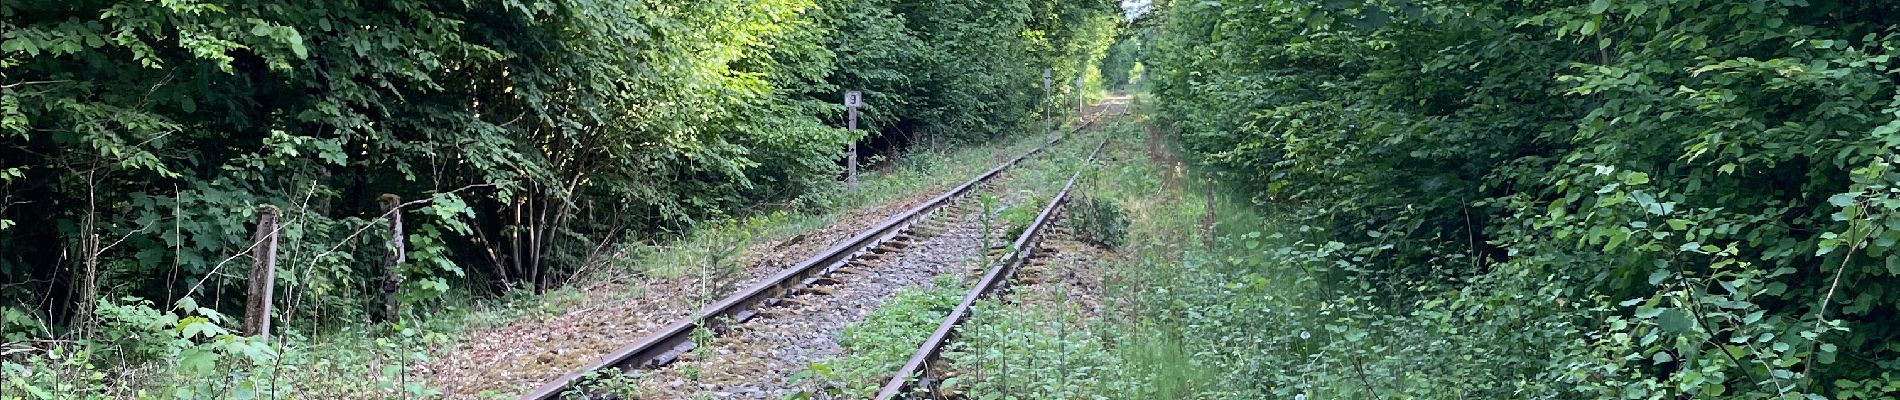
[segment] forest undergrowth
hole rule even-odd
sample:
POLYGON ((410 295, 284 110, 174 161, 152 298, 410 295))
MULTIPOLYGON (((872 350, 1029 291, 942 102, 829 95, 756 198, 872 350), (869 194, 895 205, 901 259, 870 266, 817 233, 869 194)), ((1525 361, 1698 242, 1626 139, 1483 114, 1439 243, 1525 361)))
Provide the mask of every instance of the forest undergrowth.
POLYGON ((1900 7, 1880 1, 1690 1, 1466 2, 1246 0, 1166 3, 1128 34, 1143 45, 1141 59, 1158 123, 1191 167, 1224 186, 1232 201, 1270 217, 1263 223, 1217 223, 1225 250, 1184 259, 1194 287, 1224 288, 1219 292, 1184 292, 1186 307, 1163 320, 1192 324, 1198 332, 1182 336, 1191 356, 1227 377, 1203 388, 1240 397, 1298 394, 1323 398, 1610 398, 1875 399, 1900 394, 1900 253, 1900 81, 1896 78, 1900 7))
MULTIPOLYGON (((995 2, 856 0, 582 2, 543 0, 492 3, 283 1, 221 2, 191 1, 0 2, 0 289, 5 375, 0 398, 244 398, 427 397, 437 392, 408 368, 470 326, 556 311, 574 302, 573 280, 616 268, 662 277, 684 273, 650 266, 705 249, 824 224, 824 215, 888 199, 891 192, 920 190, 950 171, 886 173, 898 178, 864 180, 859 194, 844 194, 843 150, 855 141, 868 168, 888 167, 905 150, 925 153, 1015 140, 1037 125, 1043 111, 1065 112, 1082 86, 1037 90, 1045 68, 1061 83, 1080 78, 1093 93, 1103 85, 1096 64, 1120 24, 1113 2, 1030 0, 995 2), (270 340, 255 325, 253 284, 269 280, 270 340), (847 131, 842 96, 853 89, 865 93, 856 131, 847 131), (313 370, 348 379, 288 379, 313 370)), ((935 154, 906 161, 941 160, 957 168, 993 162, 935 154)))

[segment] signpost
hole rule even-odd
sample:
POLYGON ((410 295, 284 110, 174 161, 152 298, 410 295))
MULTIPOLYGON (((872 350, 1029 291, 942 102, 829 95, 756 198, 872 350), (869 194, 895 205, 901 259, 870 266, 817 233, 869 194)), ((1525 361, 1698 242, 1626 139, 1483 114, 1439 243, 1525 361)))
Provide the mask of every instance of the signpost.
MULTIPOLYGON (((862 104, 862 93, 858 91, 846 91, 844 99, 844 104, 847 109, 847 115, 848 123, 847 128, 849 132, 855 132, 857 123, 858 111, 862 104)), ((852 190, 857 189, 857 178, 858 164, 856 148, 856 138, 852 138, 847 150, 847 185, 852 190)))
POLYGON ((1085 105, 1083 96, 1084 78, 1080 77, 1077 77, 1074 82, 1076 95, 1078 100, 1078 119, 1085 113, 1085 105))
POLYGON ((1053 77, 1052 73, 1052 69, 1046 68, 1043 72, 1043 79, 1044 100, 1039 102, 1040 108, 1044 118, 1044 122, 1045 126, 1052 130, 1056 129, 1052 125, 1052 116, 1046 101, 1046 99, 1052 96, 1053 77))

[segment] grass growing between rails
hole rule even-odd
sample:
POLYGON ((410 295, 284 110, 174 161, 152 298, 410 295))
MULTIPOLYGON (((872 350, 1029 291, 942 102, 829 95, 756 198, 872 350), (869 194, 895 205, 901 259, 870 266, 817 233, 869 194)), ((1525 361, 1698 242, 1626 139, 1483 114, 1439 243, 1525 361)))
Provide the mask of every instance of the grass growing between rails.
MULTIPOLYGON (((765 240, 789 238, 828 226, 853 210, 877 207, 958 183, 1048 140, 1044 134, 1020 134, 996 145, 917 150, 897 160, 873 160, 855 192, 839 186, 755 216, 710 222, 664 243, 627 243, 597 250, 597 260, 568 279, 571 284, 538 294, 519 289, 497 298, 473 299, 468 288, 444 287, 427 298, 405 299, 403 323, 389 324, 329 320, 300 314, 297 321, 281 322, 270 342, 237 335, 238 320, 186 301, 167 306, 133 299, 101 303, 98 326, 76 332, 78 337, 47 342, 29 342, 42 328, 24 325, 34 319, 8 315, 0 399, 171 398, 429 398, 443 395, 415 369, 459 343, 467 332, 560 315, 580 307, 623 300, 640 292, 633 282, 726 274, 726 284, 735 284, 736 255, 765 240), (588 290, 618 286, 625 290, 588 290)), ((711 289, 694 295, 710 301, 711 289)))
POLYGON ((922 342, 938 327, 944 316, 954 309, 969 288, 966 280, 953 274, 936 277, 929 288, 905 289, 880 306, 863 321, 848 327, 840 334, 840 343, 847 351, 844 355, 811 364, 808 369, 792 376, 789 381, 805 388, 792 399, 832 398, 847 399, 871 399, 893 372, 903 365, 922 342))
MULTIPOLYGON (((1014 135, 998 146, 964 146, 947 149, 918 149, 895 160, 873 160, 867 164, 856 191, 850 190, 841 184, 824 193, 800 199, 780 210, 746 218, 710 222, 669 242, 623 242, 585 275, 577 276, 576 283, 541 296, 524 295, 498 302, 471 316, 474 326, 492 326, 513 321, 561 313, 581 303, 596 300, 583 295, 581 290, 591 285, 612 284, 633 279, 668 279, 713 275, 720 285, 739 284, 733 275, 742 267, 732 255, 759 250, 752 247, 761 242, 794 237, 835 224, 849 211, 879 206, 917 196, 932 196, 1046 142, 1048 137, 1035 134, 1014 135)), ((632 296, 636 291, 620 291, 625 296, 632 296)), ((700 293, 701 297, 711 297, 711 293, 700 293)))
MULTIPOLYGON (((883 304, 863 321, 846 328, 839 338, 846 351, 843 355, 816 362, 789 379, 802 390, 793 398, 870 398, 912 354, 935 329, 969 289, 965 281, 975 276, 938 276, 928 289, 907 289, 883 304)), ((1002 236, 985 236, 983 247, 967 249, 974 256, 990 245, 1010 242, 1024 230, 1066 180, 1082 163, 1101 138, 1100 134, 1076 135, 1005 172, 1009 177, 965 201, 978 201, 982 214, 992 216, 984 221, 983 232, 992 232, 992 227, 1000 228, 1002 236)), ((994 264, 994 259, 978 263, 974 257, 967 269, 979 272, 994 264)), ((957 251, 953 249, 939 249, 935 251, 957 251)))
POLYGON ((1106 134, 1111 141, 1078 186, 1079 201, 1071 204, 1066 224, 1085 240, 1113 248, 1122 256, 1099 261, 1110 264, 1101 312, 1085 316, 1066 300, 1070 294, 1034 297, 1011 294, 1006 301, 984 301, 975 316, 961 328, 962 336, 944 355, 960 373, 945 382, 941 390, 980 399, 1035 398, 1181 398, 1214 380, 1212 369, 1193 360, 1180 331, 1164 328, 1154 314, 1172 301, 1187 275, 1176 269, 1190 244, 1199 243, 1197 226, 1203 210, 1198 197, 1188 195, 1175 168, 1151 158, 1139 124, 1113 124, 1106 134), (1154 297, 1167 292, 1171 298, 1154 297))
MULTIPOLYGON (((858 190, 849 190, 840 183, 831 190, 784 205, 786 210, 769 213, 740 222, 730 220, 711 224, 710 229, 698 230, 671 244, 628 243, 623 250, 632 256, 619 263, 622 270, 651 276, 668 277, 695 272, 682 266, 696 264, 695 260, 720 252, 730 252, 734 243, 745 244, 754 239, 785 238, 811 231, 837 222, 843 212, 877 205, 920 195, 932 196, 1046 142, 1047 136, 1022 133, 997 146, 970 146, 947 150, 923 149, 903 155, 899 160, 871 160, 860 179, 858 190)), ((1057 151, 1068 146, 1060 144, 1045 151, 1057 151)))

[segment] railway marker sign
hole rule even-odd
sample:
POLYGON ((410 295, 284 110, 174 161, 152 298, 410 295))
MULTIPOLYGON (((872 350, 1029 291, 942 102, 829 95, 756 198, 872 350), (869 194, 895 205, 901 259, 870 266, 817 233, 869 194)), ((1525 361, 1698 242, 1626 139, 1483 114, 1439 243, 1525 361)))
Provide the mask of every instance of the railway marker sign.
POLYGON ((1055 129, 1051 126, 1052 116, 1046 101, 1052 95, 1053 77, 1051 68, 1045 68, 1043 72, 1043 83, 1044 99, 1039 101, 1041 112, 1044 118, 1043 124, 1054 133, 1055 129))
MULTIPOLYGON (((844 104, 847 109, 848 131, 856 131, 858 110, 862 105, 862 92, 853 90, 845 92, 844 104)), ((858 167, 856 145, 856 138, 852 138, 847 149, 847 174, 846 178, 848 187, 854 191, 857 187, 857 173, 858 167)))
POLYGON ((1080 77, 1077 77, 1074 82, 1078 103, 1078 117, 1085 113, 1085 105, 1083 97, 1084 78, 1080 77))

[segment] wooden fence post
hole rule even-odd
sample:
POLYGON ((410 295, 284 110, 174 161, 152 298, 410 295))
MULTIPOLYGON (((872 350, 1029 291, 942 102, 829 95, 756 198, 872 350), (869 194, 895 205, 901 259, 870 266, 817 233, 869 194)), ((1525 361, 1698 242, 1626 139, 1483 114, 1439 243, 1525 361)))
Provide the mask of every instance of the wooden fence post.
POLYGON ((390 220, 390 239, 388 251, 385 258, 385 263, 382 292, 382 297, 385 312, 384 317, 386 321, 393 322, 397 320, 398 304, 396 295, 403 280, 398 266, 406 260, 401 212, 400 207, 401 201, 399 196, 392 194, 383 194, 381 197, 384 216, 390 220))
POLYGON ((274 271, 276 258, 278 217, 279 211, 277 207, 266 204, 258 207, 258 220, 252 240, 252 252, 253 260, 248 281, 247 302, 242 332, 247 336, 258 336, 268 340, 271 327, 271 312, 274 288, 274 271))

